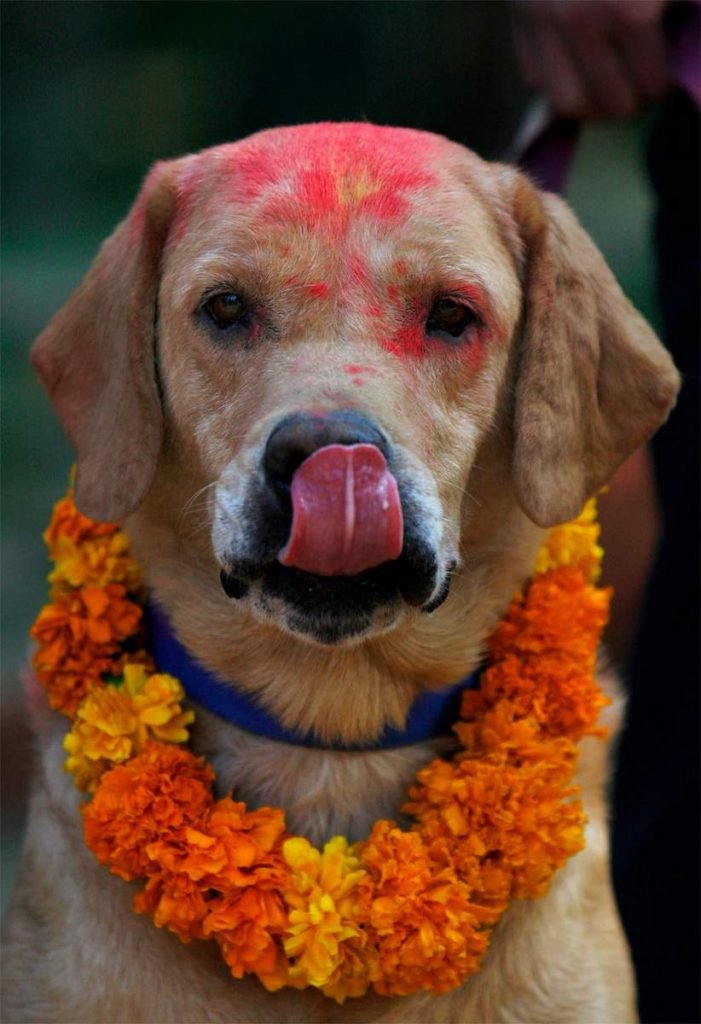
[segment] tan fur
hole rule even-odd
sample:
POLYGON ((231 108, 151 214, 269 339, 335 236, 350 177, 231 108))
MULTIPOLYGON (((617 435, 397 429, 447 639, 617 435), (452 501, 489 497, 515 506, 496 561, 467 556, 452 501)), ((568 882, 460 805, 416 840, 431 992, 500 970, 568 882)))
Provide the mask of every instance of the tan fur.
MULTIPOLYGON (((477 373, 453 359, 400 360, 373 341, 372 324, 353 289, 342 289, 349 246, 288 225, 257 232, 257 209, 224 194, 222 148, 156 168, 130 217, 106 245, 88 279, 35 345, 34 358, 78 450, 78 504, 91 515, 123 516, 150 588, 189 650, 220 677, 250 691, 284 723, 350 742, 374 738, 387 722, 401 725, 416 693, 454 681, 479 663, 485 638, 527 575, 544 527, 571 514, 621 460, 662 422, 676 394, 677 376, 667 355, 621 294, 596 251, 561 203, 541 196, 513 170, 487 164, 452 143, 436 139, 432 165, 438 184, 418 196, 402 229, 377 235, 359 218, 349 236, 370 262, 375 293, 381 297, 399 258, 423 288, 457 277, 481 283, 492 306, 495 339, 477 373), (220 590, 212 537, 216 496, 252 472, 271 427, 289 411, 311 408, 353 407, 375 417, 395 445, 403 469, 439 519, 441 557, 460 560, 447 601, 431 616, 407 607, 378 614, 368 634, 337 647, 323 646, 289 632, 278 609, 264 615, 248 602, 230 602, 220 590), (198 295, 212 282, 233 280, 272 297, 278 340, 231 353, 211 344, 192 322, 198 295), (311 304, 286 282, 336 281, 336 298, 311 304), (188 201, 188 230, 168 234, 186 180, 199 183, 188 201), (342 367, 349 362, 373 368, 363 388, 353 388, 342 367), (152 371, 156 294, 161 415, 152 371)), ((41 766, 32 806, 22 874, 8 926, 5 962, 5 1021, 351 1022, 628 1021, 635 1018, 632 974, 610 888, 604 787, 609 754, 601 741, 583 742, 579 776, 589 817, 587 849, 558 874, 546 898, 513 906, 497 928, 482 971, 450 996, 349 1000, 342 1008, 313 992, 266 994, 255 981, 233 982, 212 944, 183 945, 130 911, 130 887, 100 868, 81 842, 77 796, 61 769, 64 720, 47 712, 39 726, 41 766)), ((214 761, 221 793, 233 788, 240 799, 283 806, 291 826, 319 842, 340 831, 359 839, 378 816, 397 817, 410 778, 445 742, 383 752, 348 754, 292 748, 250 736, 202 712, 192 745, 214 761)))

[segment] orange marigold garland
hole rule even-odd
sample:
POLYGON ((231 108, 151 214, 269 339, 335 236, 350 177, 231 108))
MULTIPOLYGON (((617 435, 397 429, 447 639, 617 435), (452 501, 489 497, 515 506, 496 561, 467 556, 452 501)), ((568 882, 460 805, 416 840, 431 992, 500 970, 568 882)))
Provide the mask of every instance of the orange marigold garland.
POLYGON ((130 555, 128 538, 116 524, 99 524, 78 513, 70 493, 56 505, 45 539, 55 565, 49 577, 51 603, 42 609, 31 631, 37 645, 33 663, 51 705, 73 721, 65 740, 66 769, 92 798, 82 808, 86 843, 100 861, 121 878, 146 880, 133 905, 183 940, 214 939, 235 978, 254 973, 268 989, 313 986, 339 1002, 372 989, 385 996, 451 991, 477 970, 488 946, 491 928, 512 900, 544 895, 556 870, 583 847, 585 818, 574 779, 579 739, 603 734, 596 721, 605 701, 594 680, 596 650, 608 613, 610 591, 596 587, 602 558, 593 500, 576 520, 553 529, 539 553, 532 581, 513 601, 489 642, 490 661, 476 690, 465 692, 460 720, 454 728, 462 748, 450 762, 437 758, 419 772, 404 810, 415 819, 409 832, 388 821, 378 821, 366 841, 351 845, 339 836, 320 849, 286 831, 283 812, 269 807, 251 811, 230 797, 214 800, 212 768, 184 748, 195 712, 183 709, 184 692, 177 678, 157 672, 141 641, 140 569, 130 555))

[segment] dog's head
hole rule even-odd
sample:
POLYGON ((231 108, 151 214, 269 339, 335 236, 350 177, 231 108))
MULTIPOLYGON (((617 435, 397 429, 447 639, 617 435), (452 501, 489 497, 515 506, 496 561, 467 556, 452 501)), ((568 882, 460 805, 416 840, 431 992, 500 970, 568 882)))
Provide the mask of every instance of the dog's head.
POLYGON ((595 248, 561 201, 538 193, 523 176, 504 166, 486 164, 458 145, 422 132, 332 123, 277 130, 154 167, 128 217, 107 241, 84 282, 34 345, 33 359, 77 451, 77 504, 97 519, 123 519, 158 492, 161 517, 170 515, 175 532, 190 515, 182 510, 197 492, 198 529, 181 528, 201 569, 249 614, 324 645, 382 633, 405 618, 433 611, 442 603, 475 529, 488 547, 511 506, 542 527, 567 519, 666 417, 679 387, 676 370, 651 331, 625 299, 595 248), (487 497, 496 487, 501 497, 493 506, 487 497))

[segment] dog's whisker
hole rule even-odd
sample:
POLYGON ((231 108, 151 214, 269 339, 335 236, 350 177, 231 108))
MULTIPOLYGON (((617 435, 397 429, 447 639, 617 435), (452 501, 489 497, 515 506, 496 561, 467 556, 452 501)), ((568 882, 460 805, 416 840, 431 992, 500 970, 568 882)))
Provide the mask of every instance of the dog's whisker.
POLYGON ((196 503, 201 500, 205 501, 208 500, 208 492, 217 486, 217 481, 212 481, 194 492, 181 508, 180 515, 182 517, 193 511, 196 507, 196 503))

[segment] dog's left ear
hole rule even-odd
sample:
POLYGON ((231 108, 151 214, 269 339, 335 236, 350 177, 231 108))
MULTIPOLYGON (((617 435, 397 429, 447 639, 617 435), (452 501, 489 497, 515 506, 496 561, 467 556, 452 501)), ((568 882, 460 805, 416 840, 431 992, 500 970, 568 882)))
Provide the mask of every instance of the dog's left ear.
POLYGON ((550 526, 577 516, 587 498, 597 492, 616 468, 664 422, 676 399, 680 378, 670 356, 645 321, 627 300, 599 252, 567 206, 554 195, 537 192, 526 178, 512 171, 507 173, 511 207, 523 248, 525 282, 515 403, 513 472, 517 496, 525 512, 540 526, 550 526))
POLYGON ((162 422, 155 366, 155 336, 161 255, 176 204, 175 173, 179 161, 154 165, 129 215, 105 242, 85 279, 35 342, 31 351, 31 361, 54 403, 63 426, 77 453, 76 503, 83 512, 96 520, 111 521, 122 519, 137 507, 152 483, 161 444, 162 422))

